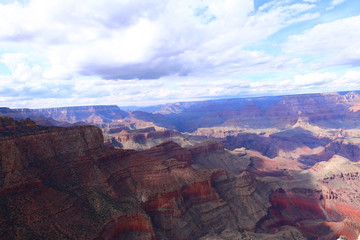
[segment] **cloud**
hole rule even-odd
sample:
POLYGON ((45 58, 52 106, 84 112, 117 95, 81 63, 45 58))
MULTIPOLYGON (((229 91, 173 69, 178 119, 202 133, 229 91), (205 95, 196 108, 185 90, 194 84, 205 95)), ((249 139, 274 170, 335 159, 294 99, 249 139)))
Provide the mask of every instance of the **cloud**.
POLYGON ((0 76, 0 93, 2 97, 15 97, 15 99, 47 98, 51 97, 62 98, 71 94, 72 86, 71 82, 58 79, 53 81, 49 81, 43 77, 43 70, 41 66, 33 63, 31 56, 21 53, 10 53, 6 54, 3 54, 0 59, 0 63, 2 63, 10 70, 11 74, 9 75, 0 76))
POLYGON ((287 41, 283 46, 284 53, 292 54, 297 56, 301 55, 316 59, 313 62, 313 68, 323 68, 331 66, 346 65, 356 67, 360 66, 360 43, 358 40, 360 36, 360 16, 354 16, 356 17, 351 17, 317 25, 309 30, 307 30, 301 34, 290 36, 287 41))
POLYGON ((0 4, 0 14, 5 20, 0 22, 0 64, 8 69, 0 78, 0 101, 10 107, 42 107, 99 104, 144 105, 193 100, 328 91, 335 91, 359 88, 359 71, 348 71, 343 74, 335 74, 327 68, 334 66, 359 66, 359 17, 348 18, 318 25, 299 33, 296 28, 289 31, 293 26, 304 29, 317 21, 322 21, 318 0, 279 0, 269 1, 256 9, 251 0, 183 0, 156 0, 152 1, 136 0, 110 0, 106 1, 88 0, 86 4, 71 0, 32 0, 24 4, 14 3, 0 4), (288 32, 298 33, 286 39, 288 32), (257 44, 265 44, 262 49, 257 44))
POLYGON ((156 79, 167 76, 179 76, 233 73, 235 65, 239 72, 243 69, 249 69, 250 63, 264 62, 264 54, 257 54, 258 58, 253 53, 243 50, 248 45, 263 40, 283 28, 292 24, 318 17, 318 13, 310 11, 316 6, 309 3, 280 4, 284 1, 275 1, 255 11, 252 1, 246 0, 200 1, 186 0, 182 1, 170 0, 142 1, 144 0, 124 1, 110 0, 105 2, 90 0, 85 4, 78 1, 64 0, 32 0, 25 7, 19 4, 0 5, 0 13, 7 21, 0 24, 0 41, 11 43, 26 44, 34 49, 38 49, 49 62, 43 76, 49 79, 53 78, 70 79, 79 76, 90 76, 108 79, 156 79))
MULTIPOLYGON (((338 74, 327 72, 316 72, 296 75, 293 77, 285 77, 281 79, 268 77, 270 78, 260 81, 254 81, 251 79, 203 78, 195 77, 175 77, 144 81, 138 80, 133 80, 123 81, 88 78, 80 78, 75 81, 68 81, 58 82, 56 87, 51 84, 41 83, 37 85, 33 83, 28 83, 17 89, 4 85, 0 85, 0 93, 2 102, 11 107, 25 106, 34 108, 64 106, 100 104, 136 105, 149 105, 166 103, 170 102, 244 97, 278 95, 305 93, 345 91, 360 89, 360 71, 352 71, 354 70, 338 74), (32 94, 39 95, 35 100, 31 98, 32 94), (7 91, 8 95, 3 93, 7 91)), ((0 79, 1 84, 3 79, 0 79)))
POLYGON ((332 0, 329 7, 328 6, 327 10, 331 10, 332 9, 336 6, 341 4, 345 2, 347 0, 332 0))
POLYGON ((315 3, 319 1, 320 0, 302 0, 305 2, 311 3, 315 3))
POLYGON ((347 0, 332 0, 331 5, 338 5, 346 1, 347 0))
POLYGON ((337 75, 333 73, 329 73, 328 72, 324 73, 311 73, 303 75, 295 75, 293 85, 297 87, 310 87, 315 88, 320 85, 324 86, 322 85, 328 84, 337 79, 337 75))

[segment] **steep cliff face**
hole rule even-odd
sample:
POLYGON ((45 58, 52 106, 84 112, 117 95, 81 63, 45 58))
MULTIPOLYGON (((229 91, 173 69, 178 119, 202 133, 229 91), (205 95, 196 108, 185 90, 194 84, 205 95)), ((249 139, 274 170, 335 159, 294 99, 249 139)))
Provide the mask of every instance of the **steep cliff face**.
POLYGON ((91 126, 64 128, 48 128, 34 129, 33 121, 30 127, 20 127, 10 135, 0 138, 0 201, 1 207, 0 216, 0 236, 5 239, 90 239, 101 231, 101 225, 109 221, 115 216, 122 213, 105 195, 111 195, 111 189, 106 185, 104 178, 95 164, 96 159, 94 152, 101 150, 103 146, 103 139, 100 129, 91 126))

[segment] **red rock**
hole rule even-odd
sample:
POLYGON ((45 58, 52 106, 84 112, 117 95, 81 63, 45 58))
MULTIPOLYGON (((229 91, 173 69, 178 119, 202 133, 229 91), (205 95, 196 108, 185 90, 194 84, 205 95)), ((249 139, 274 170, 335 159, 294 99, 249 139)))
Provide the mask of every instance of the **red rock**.
MULTIPOLYGON (((217 170, 196 170, 191 167, 193 156, 202 154, 201 149, 211 152, 213 148, 218 149, 218 145, 210 142, 208 147, 204 146, 190 150, 182 148, 173 142, 167 142, 145 151, 118 150, 104 146, 101 129, 90 126, 81 126, 65 128, 43 127, 39 129, 28 127, 18 128, 15 135, 9 135, 0 139, 0 188, 0 215, 1 235, 8 239, 60 239, 64 238, 81 239, 114 239, 118 238, 141 239, 151 239, 162 236, 173 239, 197 239, 212 229, 219 231, 227 227, 238 228, 236 217, 231 212, 229 205, 220 196, 224 184, 218 181, 229 177, 224 172, 217 170)), ((227 196, 232 195, 231 188, 225 192, 227 196)))
POLYGON ((125 215, 117 217, 116 220, 110 221, 105 227, 99 237, 98 237, 93 240, 102 240, 123 239, 135 239, 133 238, 140 239, 155 239, 155 234, 153 230, 151 222, 148 216, 144 214, 135 213, 133 214, 125 215))

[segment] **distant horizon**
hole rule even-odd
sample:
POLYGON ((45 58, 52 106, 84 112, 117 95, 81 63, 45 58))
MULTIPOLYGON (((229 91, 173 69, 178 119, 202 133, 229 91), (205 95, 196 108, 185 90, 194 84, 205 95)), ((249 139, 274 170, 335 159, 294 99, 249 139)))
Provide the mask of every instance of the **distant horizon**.
POLYGON ((43 0, 1 0, 0 5, 0 14, 3 20, 0 25, 0 104, 15 108, 43 108, 65 106, 102 105, 115 104, 121 106, 150 106, 168 103, 243 97, 253 97, 343 91, 349 91, 360 88, 360 0, 198 0, 156 0, 152 1, 140 0, 127 1, 123 0, 88 0, 85 4, 79 1, 43 0))
POLYGON ((149 105, 127 105, 109 104, 105 104, 83 105, 77 105, 46 107, 35 108, 23 107, 16 107, 12 108, 7 106, 0 106, 0 108, 8 108, 16 110, 17 109, 42 109, 61 108, 82 107, 88 107, 109 106, 116 106, 120 108, 122 110, 130 110, 122 107, 139 108, 145 108, 150 107, 148 108, 159 106, 170 104, 181 103, 199 102, 212 101, 217 101, 237 99, 246 99, 261 98, 265 98, 290 96, 305 95, 322 94, 343 93, 345 94, 351 92, 360 92, 360 88, 359 90, 339 91, 329 92, 325 92, 303 93, 292 94, 272 95, 256 96, 250 97, 252 96, 246 97, 238 97, 224 98, 214 99, 200 100, 186 101, 166 102, 161 104, 149 105))

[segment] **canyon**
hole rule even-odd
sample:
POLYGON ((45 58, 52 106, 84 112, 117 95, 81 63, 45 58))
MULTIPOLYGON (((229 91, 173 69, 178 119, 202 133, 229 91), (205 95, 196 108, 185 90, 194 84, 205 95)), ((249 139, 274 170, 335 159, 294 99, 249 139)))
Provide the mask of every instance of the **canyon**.
POLYGON ((360 138, 359 121, 360 92, 348 92, 218 100, 169 104, 144 108, 139 107, 134 111, 124 110, 114 105, 36 109, 20 109, 0 108, 0 238, 7 239, 212 239, 312 239, 329 240, 345 236, 350 240, 356 240, 360 234, 360 138))

